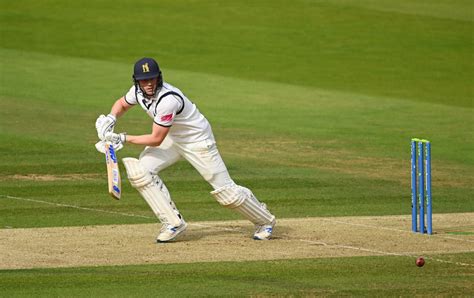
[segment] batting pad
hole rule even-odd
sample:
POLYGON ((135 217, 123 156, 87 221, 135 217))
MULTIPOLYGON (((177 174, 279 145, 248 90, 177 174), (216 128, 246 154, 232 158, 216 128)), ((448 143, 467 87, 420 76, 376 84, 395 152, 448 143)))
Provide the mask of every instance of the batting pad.
POLYGON ((154 180, 153 177, 144 167, 140 165, 139 160, 134 158, 123 158, 122 160, 127 172, 128 178, 132 186, 138 190, 141 195, 145 200, 162 223, 167 223, 175 227, 179 226, 182 222, 181 217, 170 197, 170 195, 166 187, 161 180, 157 176, 154 180))
POLYGON ((247 188, 235 184, 231 184, 220 188, 212 192, 211 193, 221 205, 227 208, 233 209, 241 214, 253 223, 257 225, 262 225, 271 223, 276 218, 267 209, 265 204, 259 202, 252 192, 247 188))

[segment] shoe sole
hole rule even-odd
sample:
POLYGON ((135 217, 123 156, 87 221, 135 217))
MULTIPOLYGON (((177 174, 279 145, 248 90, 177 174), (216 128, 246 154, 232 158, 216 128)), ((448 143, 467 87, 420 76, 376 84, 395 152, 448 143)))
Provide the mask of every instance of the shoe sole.
POLYGON ((264 240, 262 241, 266 240, 270 240, 272 238, 272 234, 271 233, 268 237, 264 238, 263 238, 256 236, 253 237, 254 240, 264 240))
POLYGON ((272 222, 272 233, 270 233, 269 237, 265 238, 260 238, 256 236, 253 237, 254 240, 263 240, 261 241, 270 240, 272 237, 273 232, 273 228, 274 228, 276 224, 276 220, 274 219, 272 222))
POLYGON ((253 240, 264 241, 272 239, 270 238, 272 237, 264 238, 260 238, 255 236, 254 235, 253 240))
POLYGON ((171 242, 175 240, 180 236, 184 235, 185 232, 187 228, 187 224, 185 224, 183 228, 182 228, 177 231, 175 236, 169 239, 165 240, 156 239, 156 242, 159 243, 164 243, 171 242))

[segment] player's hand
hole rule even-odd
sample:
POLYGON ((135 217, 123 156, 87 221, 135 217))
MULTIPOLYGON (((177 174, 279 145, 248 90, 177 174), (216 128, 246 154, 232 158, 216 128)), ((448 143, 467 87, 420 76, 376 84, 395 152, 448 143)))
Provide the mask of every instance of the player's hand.
MULTIPOLYGON (((106 141, 100 141, 95 144, 95 146, 97 151, 103 154, 105 154, 105 145, 106 141)), ((112 146, 116 152, 123 148, 123 144, 121 143, 115 143, 117 144, 112 143, 112 146)))
POLYGON ((100 115, 97 119, 95 124, 97 132, 99 139, 104 140, 105 138, 105 134, 108 133, 113 132, 116 121, 116 117, 111 114, 106 115, 108 116, 102 115, 100 115))
POLYGON ((113 144, 124 144, 126 141, 126 133, 120 133, 118 134, 116 133, 109 132, 105 134, 105 141, 109 142, 113 144))

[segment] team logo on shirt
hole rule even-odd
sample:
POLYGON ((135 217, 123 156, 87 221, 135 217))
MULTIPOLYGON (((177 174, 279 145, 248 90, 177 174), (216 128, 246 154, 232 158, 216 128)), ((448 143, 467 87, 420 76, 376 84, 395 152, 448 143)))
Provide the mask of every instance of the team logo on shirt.
POLYGON ((144 73, 148 73, 150 71, 148 63, 146 63, 142 65, 143 74, 144 73))
POLYGON ((160 120, 163 122, 167 122, 172 120, 173 118, 173 114, 169 114, 167 115, 161 116, 160 120))

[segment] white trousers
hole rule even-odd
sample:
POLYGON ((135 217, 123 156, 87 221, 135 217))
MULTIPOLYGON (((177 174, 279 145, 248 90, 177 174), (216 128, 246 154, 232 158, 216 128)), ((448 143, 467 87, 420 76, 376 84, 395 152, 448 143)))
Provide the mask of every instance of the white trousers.
MULTIPOLYGON (((162 170, 175 163, 182 158, 186 159, 215 190, 211 193, 221 205, 233 209, 241 214, 246 218, 259 227, 268 224, 274 225, 275 216, 270 213, 264 204, 259 201, 249 189, 235 184, 231 178, 223 161, 219 153, 214 139, 209 139, 199 142, 187 144, 180 144, 173 142, 170 138, 166 138, 159 147, 147 147, 141 154, 139 160, 140 164, 153 175, 157 175, 162 170)), ((182 218, 172 200, 170 199, 172 206, 178 215, 176 215, 170 209, 163 217, 168 223, 172 219, 176 220, 175 227, 181 222, 182 218)), ((166 192, 165 197, 169 197, 169 193, 163 183, 161 193, 166 192)), ((144 198, 153 203, 157 198, 152 195, 144 198)), ((165 213, 159 208, 154 212, 160 214, 165 213)))
POLYGON ((182 158, 186 159, 215 190, 233 182, 223 161, 219 153, 214 139, 209 139, 195 143, 183 144, 179 144, 175 142, 167 136, 159 147, 146 147, 139 157, 140 164, 153 175, 157 175, 159 172, 172 165, 182 158))

